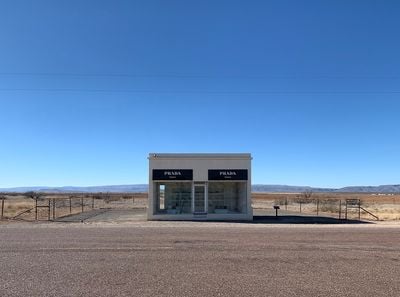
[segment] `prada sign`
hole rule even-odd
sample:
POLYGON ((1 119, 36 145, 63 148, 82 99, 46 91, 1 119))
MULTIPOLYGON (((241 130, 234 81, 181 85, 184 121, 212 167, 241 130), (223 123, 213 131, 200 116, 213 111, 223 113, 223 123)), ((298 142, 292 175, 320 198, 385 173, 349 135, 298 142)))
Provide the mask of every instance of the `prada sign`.
POLYGON ((208 173, 208 180, 248 180, 248 170, 246 169, 219 169, 217 170, 209 170, 208 173))
POLYGON ((152 179, 155 180, 193 180, 193 170, 181 169, 154 169, 152 173, 152 179))

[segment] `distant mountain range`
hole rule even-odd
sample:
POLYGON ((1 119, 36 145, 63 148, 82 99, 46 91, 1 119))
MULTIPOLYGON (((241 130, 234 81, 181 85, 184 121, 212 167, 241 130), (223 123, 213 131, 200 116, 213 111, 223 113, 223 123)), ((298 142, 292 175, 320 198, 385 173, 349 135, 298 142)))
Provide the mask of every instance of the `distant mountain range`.
POLYGON ((304 186, 298 186, 276 185, 252 185, 252 192, 259 192, 282 193, 299 193, 307 191, 317 192, 336 193, 400 193, 400 185, 392 185, 370 186, 352 186, 340 188, 320 188, 304 186))
MULTIPOLYGON (((363 186, 355 186, 340 188, 316 188, 304 186, 273 185, 272 185, 256 184, 252 186, 252 192, 286 193, 299 193, 307 191, 318 192, 329 192, 334 193, 336 192, 343 193, 400 193, 400 185, 363 186)), ((17 193, 32 191, 50 193, 94 193, 98 192, 123 193, 129 193, 148 192, 148 184, 137 184, 135 185, 119 185, 101 186, 79 187, 68 186, 62 187, 44 187, 46 186, 29 187, 0 188, 0 192, 19 192, 17 193)))
POLYGON ((148 192, 148 184, 137 184, 135 185, 121 185, 99 186, 77 187, 72 186, 56 187, 48 187, 44 186, 26 187, 4 188, 0 188, 0 192, 16 192, 18 193, 31 191, 47 193, 97 193, 101 192, 106 193, 106 192, 115 193, 129 193, 148 192))

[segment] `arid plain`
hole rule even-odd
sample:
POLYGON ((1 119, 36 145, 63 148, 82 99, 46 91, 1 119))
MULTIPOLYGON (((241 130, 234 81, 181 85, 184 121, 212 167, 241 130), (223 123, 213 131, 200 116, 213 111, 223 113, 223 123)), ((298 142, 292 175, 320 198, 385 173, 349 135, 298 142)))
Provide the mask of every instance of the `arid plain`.
MULTIPOLYGON (((0 224, 0 296, 250 296, 400 296, 400 222, 397 218, 398 212, 389 220, 377 221, 372 218, 363 218, 362 222, 349 224, 290 224, 277 221, 245 223, 233 222, 147 222, 145 216, 146 196, 142 194, 132 197, 115 195, 104 200, 91 197, 44 196, 40 203, 51 206, 55 198, 57 221, 48 221, 46 208, 40 210, 39 221, 35 221, 33 211, 21 215, 19 219, 5 220, 0 224), (73 214, 69 217, 70 205, 73 214)), ((399 205, 399 195, 388 196, 368 195, 340 196, 328 194, 313 194, 311 201, 304 201, 303 197, 292 194, 253 194, 253 205, 256 213, 273 214, 270 207, 279 204, 283 213, 287 213, 308 216, 316 216, 316 203, 319 199, 319 215, 335 218, 337 214, 336 204, 341 200, 361 198, 363 207, 384 217, 383 205, 399 205)), ((25 197, 17 196, 6 200, 7 216, 15 215, 36 206, 25 197), (12 199, 21 204, 16 208, 9 208, 12 199)))
MULTIPOLYGON (((253 210, 271 210, 274 205, 279 205, 282 211, 287 211, 294 214, 298 213, 314 215, 322 215, 335 217, 344 216, 347 200, 360 200, 361 206, 368 212, 360 211, 361 219, 374 221, 376 220, 369 212, 384 221, 396 221, 400 220, 400 194, 380 194, 358 193, 314 193, 309 197, 305 197, 303 193, 252 193, 252 200, 253 210)), ((53 209, 53 201, 56 212, 55 217, 59 217, 88 210, 102 208, 108 208, 143 209, 147 207, 147 193, 82 194, 51 194, 47 193, 40 196, 39 203, 39 219, 44 219, 48 218, 48 204, 53 209)), ((35 200, 20 194, 10 195, 5 194, 6 199, 4 205, 4 217, 10 219, 18 216, 17 219, 26 220, 35 220, 35 200)), ((357 210, 348 208, 349 218, 358 218, 358 214, 357 210)))

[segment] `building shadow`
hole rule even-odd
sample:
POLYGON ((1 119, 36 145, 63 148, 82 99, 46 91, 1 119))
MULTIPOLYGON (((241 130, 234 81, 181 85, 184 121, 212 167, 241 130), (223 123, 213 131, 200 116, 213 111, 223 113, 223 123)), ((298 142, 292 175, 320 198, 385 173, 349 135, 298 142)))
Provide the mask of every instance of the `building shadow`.
POLYGON ((319 216, 313 216, 291 215, 274 216, 272 215, 254 215, 252 223, 255 224, 373 224, 373 222, 369 222, 365 221, 350 219, 340 219, 331 217, 319 216))

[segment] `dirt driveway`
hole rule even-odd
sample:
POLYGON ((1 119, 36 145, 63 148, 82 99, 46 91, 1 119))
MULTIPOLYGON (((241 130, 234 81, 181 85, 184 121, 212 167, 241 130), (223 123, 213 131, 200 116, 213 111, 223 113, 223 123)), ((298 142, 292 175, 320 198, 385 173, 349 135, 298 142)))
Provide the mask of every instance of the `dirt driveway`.
POLYGON ((62 218, 58 218, 56 222, 115 222, 117 223, 122 222, 146 221, 146 209, 97 209, 89 211, 73 215, 66 216, 62 218))
MULTIPOLYGON (((363 224, 374 223, 370 221, 346 220, 339 220, 338 218, 331 216, 318 216, 317 215, 286 211, 281 210, 278 217, 275 217, 275 210, 254 210, 254 219, 252 223, 257 224, 363 224)), ((89 223, 98 222, 117 223, 130 222, 145 221, 147 220, 146 209, 119 209, 106 208, 102 209, 97 209, 91 210, 81 213, 70 215, 57 219, 57 222, 84 222, 89 223)))

